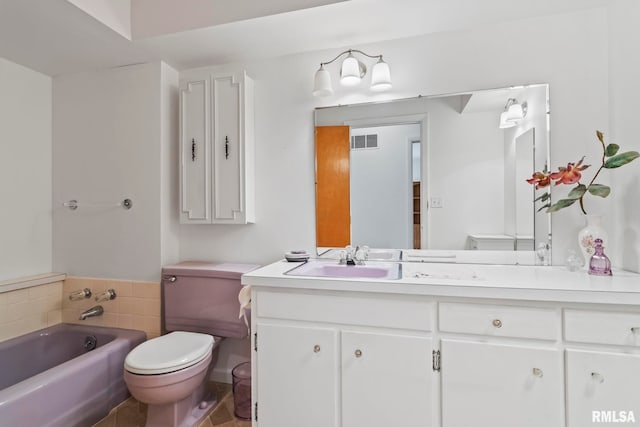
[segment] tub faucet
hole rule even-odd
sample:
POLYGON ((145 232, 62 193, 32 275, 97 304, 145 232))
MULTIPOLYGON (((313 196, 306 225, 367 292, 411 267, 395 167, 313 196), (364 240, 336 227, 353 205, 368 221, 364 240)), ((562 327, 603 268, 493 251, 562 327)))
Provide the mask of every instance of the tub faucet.
POLYGON ((80 315, 79 320, 84 320, 90 317, 94 317, 102 315, 104 311, 102 306, 101 305, 97 305, 85 311, 80 315))

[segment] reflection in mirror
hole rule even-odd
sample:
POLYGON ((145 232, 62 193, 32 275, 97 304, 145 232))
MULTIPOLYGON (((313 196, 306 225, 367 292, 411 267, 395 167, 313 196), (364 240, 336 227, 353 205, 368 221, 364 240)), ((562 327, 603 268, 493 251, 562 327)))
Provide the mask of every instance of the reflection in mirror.
POLYGON ((548 162, 548 84, 533 85, 370 103, 318 108, 315 112, 316 136, 316 231, 319 254, 326 248, 362 245, 380 248, 463 250, 533 251, 538 243, 548 243, 550 236, 550 216, 544 212, 535 212, 533 189, 524 181, 536 170, 542 170, 548 162), (524 116, 505 123, 503 114, 515 101, 524 108, 524 116))

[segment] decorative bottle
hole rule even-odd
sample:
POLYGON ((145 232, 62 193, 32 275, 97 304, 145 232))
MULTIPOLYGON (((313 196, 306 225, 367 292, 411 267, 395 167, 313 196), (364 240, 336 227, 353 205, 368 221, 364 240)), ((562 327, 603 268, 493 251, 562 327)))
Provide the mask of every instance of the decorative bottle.
POLYGON ((593 275, 610 276, 612 275, 610 259, 604 254, 604 247, 602 246, 603 240, 598 238, 595 240, 595 244, 594 253, 591 257, 589 264, 589 269, 588 273, 593 275))
POLYGON ((587 225, 578 232, 578 243, 584 259, 584 268, 588 270, 591 257, 595 252, 595 240, 599 238, 603 241, 603 244, 608 244, 608 234, 602 225, 602 217, 597 215, 586 215, 587 225))

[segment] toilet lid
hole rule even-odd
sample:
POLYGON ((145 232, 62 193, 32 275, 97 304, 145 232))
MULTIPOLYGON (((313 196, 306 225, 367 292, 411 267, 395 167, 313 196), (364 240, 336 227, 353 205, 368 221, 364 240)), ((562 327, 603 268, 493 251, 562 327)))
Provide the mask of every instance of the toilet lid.
POLYGON ((139 345, 128 354, 125 360, 125 369, 131 373, 147 375, 168 373, 189 367, 205 359, 212 351, 214 339, 211 335, 189 332, 176 331, 147 341, 139 345))

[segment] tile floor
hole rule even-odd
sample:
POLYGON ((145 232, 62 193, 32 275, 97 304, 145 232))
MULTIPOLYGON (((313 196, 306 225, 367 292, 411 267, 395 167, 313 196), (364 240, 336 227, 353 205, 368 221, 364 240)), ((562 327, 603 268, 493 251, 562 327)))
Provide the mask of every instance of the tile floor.
MULTIPOLYGON (((212 383, 216 389, 218 398, 218 403, 209 416, 201 423, 199 427, 251 427, 251 421, 236 419, 233 414, 234 410, 233 395, 231 391, 231 385, 222 383, 212 383)), ((137 401, 132 397, 113 409, 109 415, 97 423, 92 427, 144 427, 146 419, 146 405, 137 401)))

